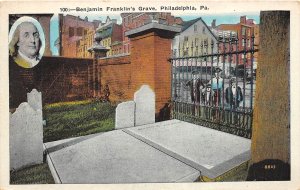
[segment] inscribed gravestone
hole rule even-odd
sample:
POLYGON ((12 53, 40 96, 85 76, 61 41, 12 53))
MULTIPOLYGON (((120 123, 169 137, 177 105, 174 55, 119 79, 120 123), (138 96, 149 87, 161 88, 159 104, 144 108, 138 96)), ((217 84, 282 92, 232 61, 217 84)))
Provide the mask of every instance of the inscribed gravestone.
POLYGON ((115 129, 119 129, 123 128, 132 127, 134 126, 134 120, 135 102, 133 101, 129 101, 118 104, 118 105, 116 109, 116 120, 115 129))
POLYGON ((42 111, 40 110, 35 111, 27 102, 23 102, 25 103, 21 103, 14 113, 10 115, 9 141, 10 151, 10 169, 18 169, 29 165, 38 164, 43 162, 43 136, 42 115, 42 111))
POLYGON ((143 85, 134 95, 134 102, 136 103, 135 116, 135 125, 137 126, 142 125, 155 123, 155 95, 152 89, 147 85, 143 85))
POLYGON ((41 111, 42 109, 42 97, 41 92, 39 92, 35 89, 34 89, 29 93, 27 93, 27 101, 32 108, 36 110, 40 109, 41 111))

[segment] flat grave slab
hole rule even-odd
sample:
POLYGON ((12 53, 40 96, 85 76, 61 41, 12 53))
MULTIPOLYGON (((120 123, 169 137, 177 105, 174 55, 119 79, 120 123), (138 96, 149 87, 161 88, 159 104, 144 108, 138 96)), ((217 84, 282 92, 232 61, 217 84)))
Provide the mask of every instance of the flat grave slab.
POLYGON ((133 136, 175 158, 200 171, 202 175, 212 179, 217 177, 249 160, 250 160, 250 151, 251 141, 245 138, 219 131, 185 122, 177 120, 172 120, 163 122, 131 128, 125 129, 123 131, 133 136))
POLYGON ((52 174, 55 173, 56 183, 73 184, 77 184, 124 183, 151 183, 162 182, 166 183, 171 182, 192 182, 198 179, 200 175, 199 171, 168 155, 132 136, 120 130, 117 130, 90 136, 65 140, 58 142, 53 142, 45 143, 45 148, 47 149, 49 166, 52 165, 52 174))

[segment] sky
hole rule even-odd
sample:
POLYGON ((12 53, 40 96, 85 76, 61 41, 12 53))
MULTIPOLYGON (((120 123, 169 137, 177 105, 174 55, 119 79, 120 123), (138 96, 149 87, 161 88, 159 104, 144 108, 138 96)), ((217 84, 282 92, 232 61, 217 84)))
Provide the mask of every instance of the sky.
MULTIPOLYGON (((191 20, 200 17, 205 21, 208 26, 210 26, 213 19, 216 19, 216 25, 225 24, 234 24, 239 23, 240 19, 240 16, 247 16, 248 19, 254 19, 255 23, 259 25, 259 12, 253 12, 249 13, 245 13, 223 14, 197 15, 181 15, 180 17, 185 21, 191 20)), ((51 50, 53 55, 58 55, 58 51, 56 47, 54 45, 55 40, 57 39, 59 35, 58 22, 58 16, 56 13, 52 18, 50 24, 50 43, 51 50)), ((88 17, 89 21, 98 20, 105 22, 107 16, 110 16, 111 19, 117 19, 118 24, 121 24, 121 19, 120 15, 114 14, 107 15, 85 14, 78 15, 74 14, 75 16, 79 16, 83 19, 86 15, 88 17)), ((177 16, 179 15, 175 15, 173 16, 177 16)))

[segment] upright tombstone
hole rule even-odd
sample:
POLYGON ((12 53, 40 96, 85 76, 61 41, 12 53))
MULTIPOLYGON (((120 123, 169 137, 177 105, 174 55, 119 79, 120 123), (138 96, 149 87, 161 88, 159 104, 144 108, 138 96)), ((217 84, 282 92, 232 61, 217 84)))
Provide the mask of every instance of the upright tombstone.
POLYGON ((29 93, 27 93, 27 101, 30 106, 35 110, 42 110, 42 97, 41 92, 39 92, 35 89, 34 89, 29 93))
POLYGON ((115 129, 118 129, 132 127, 134 126, 135 106, 135 102, 133 101, 126 101, 128 102, 123 102, 119 104, 118 105, 116 109, 115 129))
POLYGON ((134 101, 136 105, 135 114, 135 126, 136 126, 155 123, 155 94, 151 88, 147 85, 143 85, 134 95, 134 101))
POLYGON ((25 103, 21 103, 14 113, 10 115, 9 141, 10 153, 10 170, 16 169, 15 170, 29 165, 38 164, 43 162, 43 133, 42 116, 42 112, 40 109, 36 110, 31 107, 27 102, 23 102, 25 103))

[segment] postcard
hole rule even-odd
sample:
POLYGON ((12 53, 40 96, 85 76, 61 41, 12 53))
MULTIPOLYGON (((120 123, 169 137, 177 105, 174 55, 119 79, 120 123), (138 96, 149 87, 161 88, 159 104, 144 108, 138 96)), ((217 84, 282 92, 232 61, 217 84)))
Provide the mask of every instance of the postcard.
POLYGON ((177 1, 151 2, 143 0, 131 1, 77 1, 67 2, 53 1, 1 1, 1 52, 1 127, 1 162, 0 189, 54 189, 58 188, 123 189, 299 189, 299 165, 297 112, 299 113, 297 70, 299 31, 299 3, 295 1, 197 1, 177 1))

